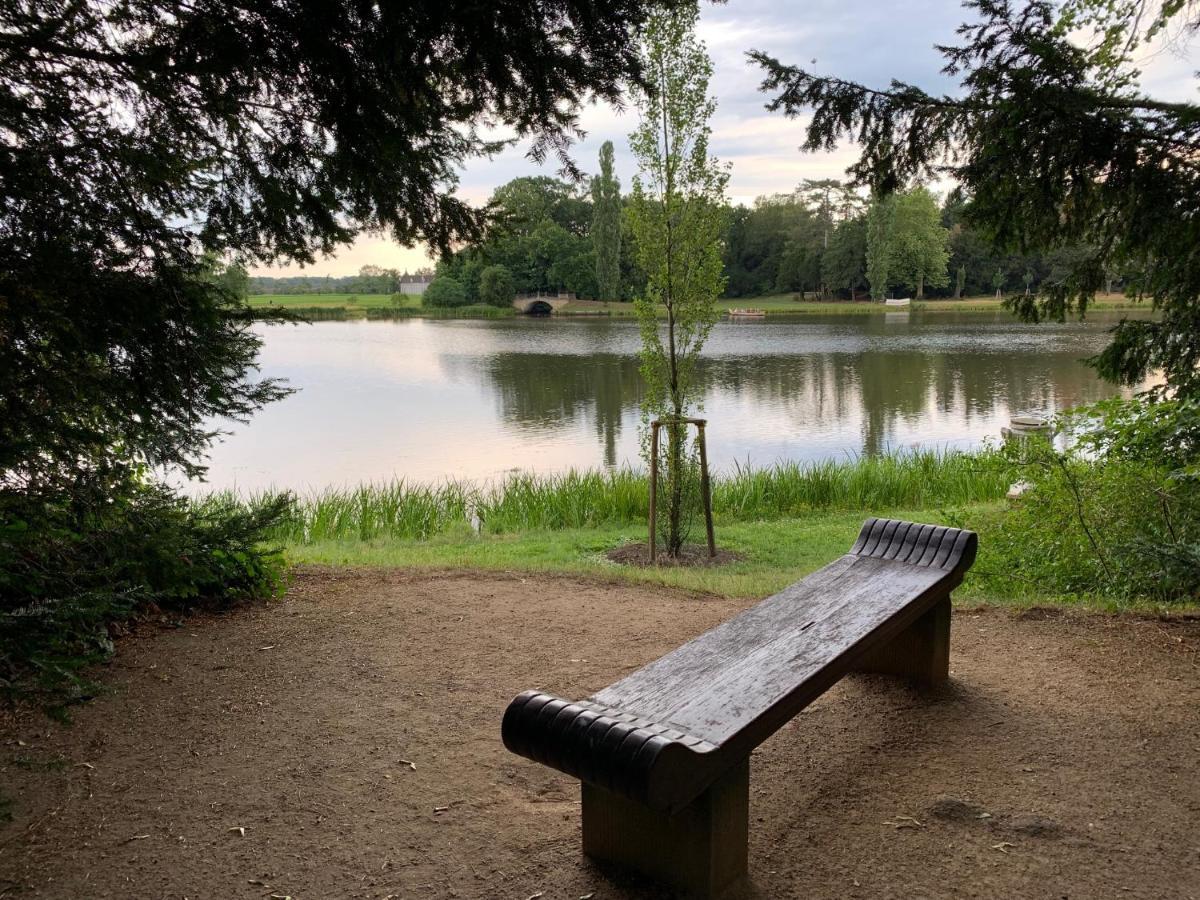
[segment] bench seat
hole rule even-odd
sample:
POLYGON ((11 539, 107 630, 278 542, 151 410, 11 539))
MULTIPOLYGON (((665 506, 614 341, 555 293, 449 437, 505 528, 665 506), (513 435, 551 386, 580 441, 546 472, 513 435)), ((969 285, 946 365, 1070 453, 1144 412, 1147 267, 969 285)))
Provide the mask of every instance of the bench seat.
POLYGON ((587 851, 588 785, 594 802, 619 809, 626 820, 640 809, 663 826, 697 803, 729 774, 744 771, 751 751, 849 671, 880 671, 936 683, 948 674, 950 595, 974 560, 977 539, 973 532, 886 519, 868 519, 850 552, 813 574, 586 699, 572 702, 541 691, 527 691, 513 700, 503 717, 502 737, 509 750, 578 778, 585 784, 585 847, 587 851))

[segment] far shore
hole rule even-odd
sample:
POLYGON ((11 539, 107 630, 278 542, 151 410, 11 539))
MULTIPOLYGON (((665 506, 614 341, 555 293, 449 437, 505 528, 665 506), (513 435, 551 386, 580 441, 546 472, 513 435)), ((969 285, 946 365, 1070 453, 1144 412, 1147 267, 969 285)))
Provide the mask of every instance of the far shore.
MULTIPOLYGON (((520 315, 516 309, 492 307, 478 304, 456 308, 430 308, 421 306, 419 295, 404 295, 399 303, 393 303, 392 295, 331 293, 327 294, 295 294, 253 295, 249 297, 250 306, 258 308, 277 306, 317 320, 420 318, 505 318, 520 315)), ((717 302, 722 315, 733 309, 761 309, 769 318, 814 314, 859 314, 894 313, 915 310, 926 312, 1004 312, 1003 300, 990 295, 964 298, 933 298, 913 301, 909 307, 895 308, 867 299, 826 301, 801 299, 795 294, 780 294, 761 297, 723 299, 717 302)), ((633 317, 635 313, 633 303, 589 300, 573 300, 553 313, 553 317, 633 317)), ((1149 310, 1149 303, 1132 300, 1123 294, 1114 293, 1097 296, 1089 308, 1105 310, 1149 310)))

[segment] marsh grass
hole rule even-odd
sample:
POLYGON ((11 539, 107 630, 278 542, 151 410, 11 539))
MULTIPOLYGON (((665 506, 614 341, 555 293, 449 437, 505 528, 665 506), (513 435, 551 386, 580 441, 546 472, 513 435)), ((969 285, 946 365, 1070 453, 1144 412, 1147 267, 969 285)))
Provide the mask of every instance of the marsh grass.
MULTIPOLYGON (((648 515, 648 484, 643 472, 625 468, 608 471, 575 471, 546 475, 518 473, 494 482, 449 482, 433 485, 401 481, 329 489, 297 498, 290 515, 270 537, 287 545, 387 539, 426 540, 441 535, 479 533, 492 535, 641 524, 648 515)), ((923 451, 807 463, 781 463, 763 470, 740 466, 713 479, 714 514, 719 524, 779 519, 822 510, 872 510, 902 508, 950 508, 1000 500, 1012 480, 1009 465, 1000 453, 991 450, 973 454, 949 451, 923 451)), ((243 497, 223 493, 200 502, 238 502, 253 506, 269 501, 271 494, 243 497)))

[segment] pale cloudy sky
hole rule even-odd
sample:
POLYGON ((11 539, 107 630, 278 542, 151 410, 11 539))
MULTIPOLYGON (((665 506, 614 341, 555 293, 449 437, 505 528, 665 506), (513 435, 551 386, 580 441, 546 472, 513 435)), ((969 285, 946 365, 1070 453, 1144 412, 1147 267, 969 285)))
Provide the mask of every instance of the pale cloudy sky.
MULTIPOLYGON (((788 63, 801 63, 818 72, 885 87, 892 78, 915 83, 932 92, 954 90, 954 83, 939 73, 943 62, 933 45, 955 43, 955 30, 966 14, 957 0, 910 0, 898 3, 875 0, 810 0, 801 4, 778 0, 731 0, 725 5, 702 5, 701 33, 716 68, 710 89, 718 101, 712 144, 715 154, 732 165, 729 193, 735 202, 748 203, 761 194, 789 191, 804 178, 840 177, 855 155, 851 146, 830 154, 800 154, 801 123, 764 110, 765 95, 758 91, 760 72, 745 60, 746 50, 762 49, 788 63)), ((412 270, 431 263, 422 247, 402 248, 384 236, 364 236, 335 255, 303 270, 295 267, 253 270, 255 274, 346 275, 368 264, 412 270)), ((1143 86, 1152 96, 1174 100, 1196 100, 1199 59, 1195 44, 1187 48, 1168 40, 1142 54, 1143 86)), ((588 138, 577 145, 574 152, 584 171, 593 169, 600 145, 607 139, 615 142, 617 174, 626 186, 634 169, 626 139, 636 122, 635 113, 597 104, 582 115, 588 138)), ((473 203, 483 203, 497 186, 521 175, 556 174, 553 160, 540 167, 525 157, 527 146, 518 145, 491 159, 472 160, 462 173, 458 194, 473 203)))

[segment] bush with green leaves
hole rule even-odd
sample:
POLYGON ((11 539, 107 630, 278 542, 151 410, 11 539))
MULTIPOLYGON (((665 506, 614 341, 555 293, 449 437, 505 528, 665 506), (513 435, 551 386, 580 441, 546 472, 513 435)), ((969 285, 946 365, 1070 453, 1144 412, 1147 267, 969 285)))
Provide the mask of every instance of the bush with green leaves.
POLYGON ((0 687, 11 696, 29 696, 52 705, 88 696, 92 689, 85 668, 111 654, 110 624, 146 615, 178 613, 199 604, 222 605, 276 594, 282 585, 283 567, 280 552, 262 547, 263 535, 286 519, 293 500, 284 494, 250 508, 220 500, 195 505, 130 469, 121 468, 81 478, 69 491, 0 491, 0 687))
POLYGON ((482 303, 498 307, 507 307, 511 305, 516 295, 515 284, 512 272, 504 265, 493 265, 484 269, 480 275, 479 296, 482 303))
POLYGON ((1102 595, 1122 600, 1141 598, 1170 602, 1197 598, 1200 591, 1200 408, 1193 401, 1112 400, 1077 411, 1061 420, 1058 426, 1078 435, 1075 443, 1065 451, 1043 439, 1014 442, 1007 448, 1019 477, 1031 488, 983 530, 981 564, 977 573, 992 589, 1006 594, 1032 592, 1102 595))
POLYGON ((466 291, 461 282, 450 276, 442 275, 434 279, 427 287, 422 298, 423 305, 436 308, 450 308, 463 306, 470 302, 466 291))

